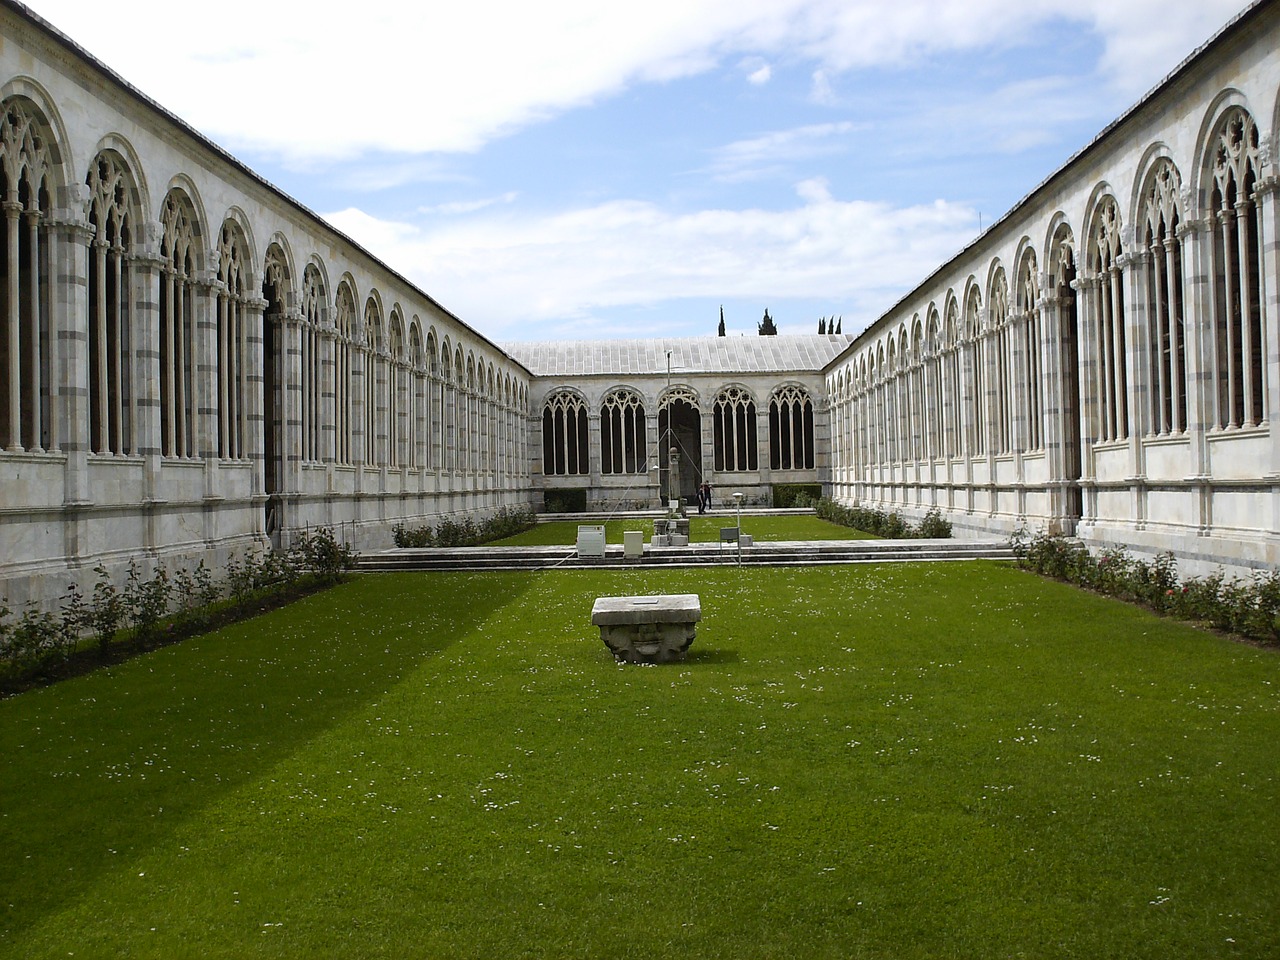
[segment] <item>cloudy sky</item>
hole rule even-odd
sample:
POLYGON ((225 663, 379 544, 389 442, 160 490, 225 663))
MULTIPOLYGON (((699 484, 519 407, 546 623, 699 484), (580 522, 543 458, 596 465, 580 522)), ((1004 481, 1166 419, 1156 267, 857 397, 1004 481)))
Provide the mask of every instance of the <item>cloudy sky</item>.
POLYGON ((712 334, 723 303, 730 332, 751 332, 767 306, 783 332, 812 332, 820 316, 842 315, 844 333, 856 332, 1042 180, 1244 6, 1245 0, 886 0, 505 0, 219 1, 216 5, 116 0, 106 16, 99 0, 33 0, 35 10, 137 86, 384 259, 481 332, 497 340, 712 334))

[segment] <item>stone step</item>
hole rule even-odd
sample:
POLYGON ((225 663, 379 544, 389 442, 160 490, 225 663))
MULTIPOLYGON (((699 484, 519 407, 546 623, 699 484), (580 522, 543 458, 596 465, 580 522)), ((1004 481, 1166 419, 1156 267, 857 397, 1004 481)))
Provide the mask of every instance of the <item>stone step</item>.
MULTIPOLYGON (((356 570, 370 572, 433 570, 491 570, 578 569, 600 567, 640 567, 730 565, 740 562, 735 546, 715 543, 697 543, 679 547, 646 547, 641 558, 626 559, 621 545, 607 545, 605 558, 580 558, 574 547, 485 547, 396 549, 362 556, 356 570)), ((986 541, 920 540, 765 542, 742 548, 741 564, 787 566, 890 562, 931 562, 982 559, 1009 560, 1014 556, 1007 543, 986 541)))

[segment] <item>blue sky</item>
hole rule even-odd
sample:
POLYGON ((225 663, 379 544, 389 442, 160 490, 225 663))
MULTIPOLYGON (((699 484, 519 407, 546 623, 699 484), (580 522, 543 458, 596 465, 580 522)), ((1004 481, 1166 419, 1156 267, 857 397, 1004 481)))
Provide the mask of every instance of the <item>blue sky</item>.
POLYGON ((482 333, 497 340, 712 335, 723 303, 730 332, 751 333, 766 306, 785 333, 813 332, 819 316, 842 315, 844 332, 856 332, 1035 186, 1237 12, 1244 0, 1082 0, 1069 6, 1047 0, 735 0, 695 0, 426 3, 222 0, 216 8, 139 0, 117 0, 109 17, 84 0, 35 0, 34 9, 148 94, 373 251, 482 333))

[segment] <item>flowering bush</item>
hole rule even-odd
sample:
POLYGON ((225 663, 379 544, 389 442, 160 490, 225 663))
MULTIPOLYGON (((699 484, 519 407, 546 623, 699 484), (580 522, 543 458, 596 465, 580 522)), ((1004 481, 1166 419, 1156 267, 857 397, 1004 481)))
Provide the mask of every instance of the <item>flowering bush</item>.
POLYGON ((1095 557, 1082 543, 1057 535, 1039 534, 1032 536, 1021 530, 1010 540, 1018 563, 1025 569, 1150 607, 1155 611, 1263 641, 1280 642, 1280 571, 1260 572, 1251 577, 1227 581, 1222 572, 1179 582, 1175 560, 1171 553, 1162 553, 1150 561, 1133 558, 1123 547, 1107 548, 1095 557))

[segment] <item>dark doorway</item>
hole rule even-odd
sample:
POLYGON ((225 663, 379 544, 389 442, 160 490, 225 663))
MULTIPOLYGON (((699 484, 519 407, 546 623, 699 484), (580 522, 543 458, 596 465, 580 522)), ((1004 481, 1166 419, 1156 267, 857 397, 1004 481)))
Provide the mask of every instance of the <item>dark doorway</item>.
POLYGON ((684 399, 674 399, 659 411, 659 461, 662 478, 662 494, 664 498, 674 498, 675 494, 669 490, 670 465, 669 452, 673 445, 679 453, 679 494, 687 502, 696 497, 696 491, 703 481, 701 450, 701 417, 698 409, 684 399))

